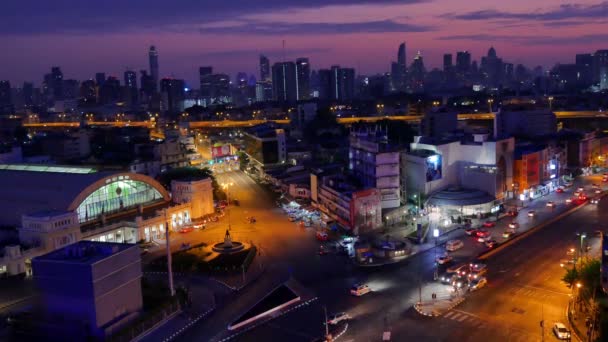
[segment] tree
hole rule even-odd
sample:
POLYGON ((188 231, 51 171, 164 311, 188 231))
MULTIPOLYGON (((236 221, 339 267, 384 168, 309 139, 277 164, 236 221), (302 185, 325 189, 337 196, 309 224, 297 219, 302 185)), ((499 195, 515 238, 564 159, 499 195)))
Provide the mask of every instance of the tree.
POLYGON ((240 169, 243 171, 245 171, 249 165, 250 160, 248 156, 245 152, 242 151, 236 152, 239 159, 240 169))
POLYGON ((570 269, 566 269, 566 272, 562 279, 569 287, 571 287, 578 281, 579 277, 578 270, 577 272, 576 268, 572 268, 570 269))

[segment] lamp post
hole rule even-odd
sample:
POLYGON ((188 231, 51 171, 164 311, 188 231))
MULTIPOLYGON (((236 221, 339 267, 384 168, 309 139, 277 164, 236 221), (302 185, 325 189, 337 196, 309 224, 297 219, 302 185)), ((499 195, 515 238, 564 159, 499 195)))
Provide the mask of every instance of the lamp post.
POLYGON ((586 233, 577 233, 577 237, 578 235, 580 238, 580 244, 579 255, 579 259, 582 259, 583 253, 583 242, 586 237, 586 233))
POLYGON ((169 219, 169 215, 167 209, 165 209, 165 217, 166 225, 165 230, 166 248, 167 258, 168 276, 170 295, 172 298, 175 294, 175 290, 174 287, 172 267, 172 256, 170 246, 170 236, 169 231, 171 227, 171 220, 169 219))
POLYGON ((493 113, 492 105, 494 101, 493 99, 488 99, 487 101, 489 109, 489 113, 493 113))
POLYGON ((553 96, 549 96, 548 99, 550 112, 552 109, 552 103, 554 99, 554 97, 553 96))
POLYGON ((231 182, 227 183, 223 183, 221 184, 222 188, 226 191, 227 197, 227 203, 226 208, 228 215, 228 230, 231 230, 231 226, 230 207, 230 191, 229 189, 235 184, 231 182))

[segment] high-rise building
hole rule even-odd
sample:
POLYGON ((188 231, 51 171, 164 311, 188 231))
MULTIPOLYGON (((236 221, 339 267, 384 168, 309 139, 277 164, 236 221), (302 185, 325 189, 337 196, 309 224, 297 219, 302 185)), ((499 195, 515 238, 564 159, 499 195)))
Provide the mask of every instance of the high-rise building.
POLYGON ((482 76, 485 81, 486 85, 490 87, 496 87, 503 83, 502 82, 504 78, 504 70, 503 63, 502 59, 498 58, 496 51, 492 46, 488 51, 487 57, 482 57, 481 62, 481 70, 482 76))
POLYGON ((136 103, 138 98, 137 81, 137 76, 136 72, 130 70, 124 72, 125 98, 125 100, 132 105, 136 103))
POLYGON ((298 58, 296 61, 296 73, 297 81, 296 79, 297 91, 297 100, 308 100, 310 97, 310 66, 308 58, 298 58))
POLYGON ((322 69, 318 71, 319 81, 319 98, 323 100, 328 100, 332 98, 331 85, 331 71, 328 69, 322 69))
POLYGON ((604 69, 608 69, 608 50, 597 50, 593 55, 593 77, 594 83, 598 83, 602 82, 605 73, 604 69))
POLYGON ((406 89, 407 77, 407 68, 406 47, 406 43, 404 42, 399 45, 396 65, 391 67, 391 77, 393 85, 396 91, 403 91, 406 89))
POLYGON ((470 72, 471 64, 471 54, 467 51, 459 51, 461 52, 457 52, 456 59, 456 70, 459 75, 465 75, 470 72))
POLYGON ((12 105, 11 92, 11 86, 9 81, 7 80, 4 80, 0 81, 0 111, 3 111, 3 109, 12 105))
POLYGON ((453 63, 452 54, 444 54, 443 57, 443 71, 446 73, 451 72, 453 67, 453 63))
POLYGON ((23 88, 24 105, 28 107, 34 105, 34 90, 33 83, 29 82, 25 82, 24 81, 23 88))
POLYGON ((265 55, 260 55, 260 62, 259 60, 260 68, 260 81, 264 82, 265 81, 271 81, 270 69, 270 65, 269 60, 265 55))
POLYGON ((90 104, 95 104, 97 101, 97 94, 96 83, 95 81, 91 79, 92 80, 86 80, 81 83, 80 88, 80 96, 82 99, 83 103, 90 104))
POLYGON ((355 68, 340 68, 339 73, 340 80, 339 81, 339 87, 340 91, 339 96, 339 100, 344 101, 350 101, 354 99, 355 95, 355 68))
POLYGON ((98 87, 101 88, 105 82, 106 78, 106 77, 105 73, 101 72, 97 72, 95 76, 95 81, 98 87))
POLYGON ((146 98, 144 99, 149 100, 151 96, 155 93, 155 85, 154 80, 151 75, 148 74, 147 70, 141 70, 140 73, 140 84, 141 94, 146 98))
POLYGON ((55 100, 59 100, 63 99, 63 74, 60 68, 61 67, 52 67, 51 74, 51 81, 52 93, 53 97, 55 100))
POLYGON ((353 99, 355 94, 355 70, 352 68, 342 68, 337 65, 333 65, 330 70, 324 69, 319 70, 320 87, 319 98, 326 100, 349 101, 353 99))
POLYGON ((185 98, 185 84, 184 80, 169 78, 163 78, 160 83, 160 90, 163 107, 170 115, 174 115, 183 110, 183 101, 185 98))
POLYGON ((594 54, 576 54, 576 64, 578 71, 580 75, 580 81, 581 85, 586 86, 590 86, 593 82, 593 72, 594 54))
POLYGON ((66 99, 74 99, 78 98, 80 93, 80 88, 79 90, 80 85, 79 81, 71 79, 68 79, 63 81, 62 89, 63 93, 63 98, 66 99))
POLYGON ((100 103, 105 104, 113 103, 119 101, 121 97, 120 84, 119 79, 113 76, 108 76, 108 77, 103 84, 99 91, 99 95, 100 103))
POLYGON ((212 79, 211 76, 213 73, 213 68, 210 66, 199 67, 200 94, 202 98, 210 98, 211 96, 212 79))
POLYGON ((159 73, 158 52, 153 44, 149 49, 149 60, 150 74, 154 82, 154 92, 157 89, 159 80, 159 73))
POLYGON ((297 101, 296 66, 294 62, 277 62, 272 67, 272 80, 274 97, 276 101, 284 103, 293 103, 297 101))
POLYGON ((426 70, 424 65, 423 58, 419 50, 410 68, 410 77, 411 85, 412 89, 420 91, 424 89, 424 81, 426 70))

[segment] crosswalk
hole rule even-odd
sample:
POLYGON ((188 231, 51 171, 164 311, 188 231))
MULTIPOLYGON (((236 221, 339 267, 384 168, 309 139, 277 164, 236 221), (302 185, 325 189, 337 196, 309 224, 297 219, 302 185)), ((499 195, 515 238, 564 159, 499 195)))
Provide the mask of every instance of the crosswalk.
POLYGON ((473 314, 455 309, 448 312, 442 316, 443 318, 451 321, 461 327, 466 327, 467 334, 464 337, 460 335, 454 338, 460 342, 465 341, 471 342, 484 341, 489 341, 488 337, 492 335, 492 341, 527 342, 532 342, 538 340, 535 336, 531 336, 528 332, 508 328, 485 320, 473 314))
POLYGON ((509 295, 520 296, 528 297, 542 302, 557 298, 566 297, 568 296, 568 294, 545 289, 528 286, 522 286, 520 287, 511 287, 506 291, 509 295))

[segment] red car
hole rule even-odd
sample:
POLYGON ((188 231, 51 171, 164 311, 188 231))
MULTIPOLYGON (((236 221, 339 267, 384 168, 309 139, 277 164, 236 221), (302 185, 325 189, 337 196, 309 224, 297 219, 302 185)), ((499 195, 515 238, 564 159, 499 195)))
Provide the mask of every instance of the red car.
POLYGON ((517 210, 509 210, 508 212, 507 210, 507 215, 510 216, 517 216, 518 213, 517 210))
POLYGON ((192 227, 186 227, 181 229, 180 228, 179 233, 188 233, 193 231, 195 229, 192 227))
POLYGON ((491 221, 486 221, 483 223, 483 227, 490 228, 495 226, 495 222, 491 221))
POLYGON ((490 232, 486 230, 478 230, 475 235, 477 236, 475 237, 488 237, 490 234, 490 232))
POLYGON ((556 191, 556 193, 563 193, 564 192, 563 188, 557 188, 556 191))
POLYGON ((317 240, 322 241, 327 241, 328 239, 328 235, 327 233, 322 231, 318 231, 316 234, 316 236, 317 240))

